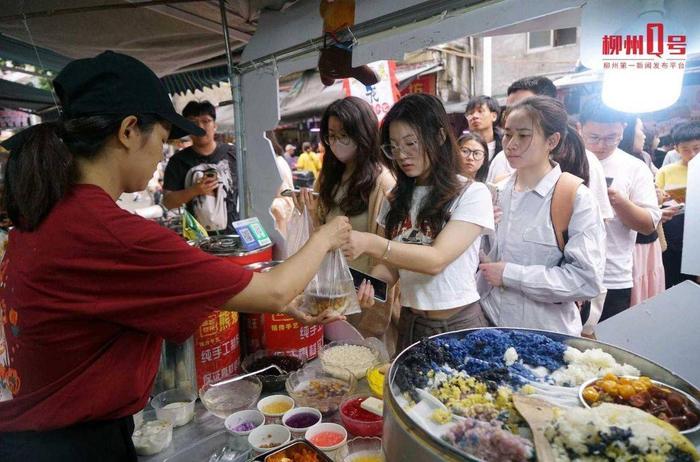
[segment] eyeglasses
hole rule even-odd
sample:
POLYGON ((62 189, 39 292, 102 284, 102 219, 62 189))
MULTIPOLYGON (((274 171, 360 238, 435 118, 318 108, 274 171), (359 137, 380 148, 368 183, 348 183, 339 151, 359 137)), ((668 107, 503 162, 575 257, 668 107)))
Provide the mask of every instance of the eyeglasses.
POLYGON ((478 161, 483 159, 486 153, 482 150, 473 150, 466 148, 461 148, 460 151, 463 155, 465 158, 469 158, 471 156, 474 160, 478 161))
POLYGON ((401 153, 408 158, 415 158, 420 152, 420 143, 416 140, 408 140, 398 145, 393 143, 384 144, 380 147, 386 157, 392 160, 398 159, 401 153))
POLYGON ((614 146, 618 144, 621 140, 621 136, 616 136, 600 137, 593 135, 584 135, 583 137, 585 142, 588 144, 595 145, 602 143, 607 146, 614 146))
POLYGON ((334 135, 330 135, 323 138, 323 141, 330 146, 331 145, 336 143, 337 142, 341 144, 342 145, 347 146, 351 144, 352 143, 352 139, 347 135, 338 136, 334 135))

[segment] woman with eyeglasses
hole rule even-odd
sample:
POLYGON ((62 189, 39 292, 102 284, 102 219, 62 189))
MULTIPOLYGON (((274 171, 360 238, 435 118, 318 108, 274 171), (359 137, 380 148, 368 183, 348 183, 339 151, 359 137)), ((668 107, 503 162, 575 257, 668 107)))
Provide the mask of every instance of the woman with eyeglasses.
POLYGON ((461 155, 460 157, 461 171, 464 176, 476 181, 485 182, 488 174, 490 162, 487 155, 488 151, 488 146, 485 140, 479 135, 475 133, 466 133, 459 138, 458 143, 461 155))
MULTIPOLYGON (((482 313, 474 277, 478 263, 478 254, 482 233, 494 228, 491 196, 486 186, 457 174, 461 170, 459 149, 442 102, 432 95, 411 94, 398 101, 387 114, 381 127, 382 151, 390 159, 397 178, 396 186, 382 206, 378 219, 382 235, 353 231, 350 243, 343 247, 345 255, 352 259, 360 255, 372 257, 378 263, 372 270, 371 274, 392 284, 401 281, 400 301, 402 306, 398 329, 398 351, 427 336, 449 331, 491 325, 482 313)), ((372 286, 364 285, 357 291, 361 306, 368 307, 374 304, 372 286)))
POLYGON ((550 97, 536 96, 525 99, 510 108, 506 118, 503 145, 508 161, 515 171, 499 195, 503 217, 498 225, 488 253, 479 267, 478 281, 484 311, 496 325, 547 330, 578 336, 582 331, 582 321, 575 301, 594 298, 601 292, 605 260, 605 229, 595 197, 581 179, 569 176, 554 159, 585 157, 583 142, 574 127, 568 124, 566 111, 562 103, 550 97), (562 180, 571 183, 568 197, 571 213, 563 236, 557 236, 553 221, 561 208, 552 207, 555 189, 562 180))
MULTIPOLYGON (((321 122, 321 142, 325 149, 324 160, 320 174, 314 188, 318 195, 314 196, 309 188, 304 188, 295 199, 299 209, 305 204, 312 212, 315 225, 323 224, 338 216, 348 216, 354 230, 370 233, 378 232, 377 217, 383 200, 395 185, 394 177, 384 164, 379 147, 378 119, 368 102, 351 96, 334 101, 324 112, 321 122)), ((380 337, 387 327, 390 317, 390 308, 382 312, 375 310, 366 310, 361 314, 350 316, 348 320, 364 334, 380 337)), ((350 263, 353 268, 368 273, 372 265, 369 256, 364 256, 350 263)))

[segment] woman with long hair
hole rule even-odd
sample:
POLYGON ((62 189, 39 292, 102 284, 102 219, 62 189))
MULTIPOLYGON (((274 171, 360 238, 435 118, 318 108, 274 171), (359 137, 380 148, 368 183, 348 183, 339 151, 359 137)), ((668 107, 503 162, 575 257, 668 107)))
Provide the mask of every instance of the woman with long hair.
POLYGON ((122 193, 143 190, 162 156, 162 145, 169 139, 191 134, 201 136, 206 132, 175 112, 164 86, 152 71, 132 57, 108 51, 93 58, 75 60, 65 66, 52 83, 62 106, 62 119, 29 128, 4 143, 11 153, 5 172, 6 186, 3 204, 14 224, 0 269, 0 360, 0 461, 137 461, 131 437, 134 429, 133 415, 145 407, 157 372, 163 338, 179 344, 190 338, 209 314, 216 310, 287 313, 301 321, 314 321, 287 305, 314 276, 327 252, 337 248, 349 238, 350 228, 346 218, 339 218, 319 229, 296 255, 267 273, 255 273, 191 246, 171 230, 119 208, 115 202, 122 193))
MULTIPOLYGON (((665 290, 665 272, 659 231, 663 232, 661 222, 655 231, 648 235, 637 233, 633 256, 633 263, 632 270, 633 284, 630 301, 631 307, 657 295, 665 290)), ((650 155, 644 149, 646 138, 642 120, 635 115, 629 118, 623 132, 623 137, 618 147, 623 151, 643 161, 655 176, 658 170, 653 163, 650 155)), ((663 194, 657 188, 657 195, 661 204, 663 194)))
MULTIPOLYGON (((603 255, 605 231, 597 203, 590 190, 583 184, 575 185, 572 212, 564 238, 563 251, 559 248, 552 215, 558 212, 551 207, 555 187, 562 176, 562 169, 552 158, 585 158, 583 143, 574 127, 567 123, 567 113, 562 103, 550 97, 535 96, 525 99, 510 108, 506 118, 503 145, 509 163, 516 171, 506 184, 499 197, 503 216, 498 226, 489 252, 480 266, 479 285, 484 311, 496 325, 550 330, 580 336, 582 329, 581 319, 575 301, 595 298, 601 291, 605 259, 603 255)), ((566 177, 572 180, 582 182, 574 177, 566 177)))
POLYGON ((476 181, 485 182, 487 177, 490 163, 488 155, 488 146, 485 140, 479 135, 475 133, 467 133, 458 138, 458 143, 461 155, 460 159, 461 173, 466 177, 476 181))
MULTIPOLYGON (((369 103, 359 98, 350 96, 333 102, 324 112, 321 122, 321 142, 325 149, 324 160, 319 177, 314 187, 317 196, 307 189, 301 191, 302 200, 312 211, 315 224, 323 224, 337 216, 347 216, 354 230, 371 233, 378 232, 377 217, 384 198, 395 185, 394 176, 385 166, 379 147, 379 137, 378 120, 369 103)), ((365 335, 380 337, 386 331, 392 311, 386 310, 363 310, 362 314, 350 316, 349 320, 365 335)), ((353 268, 368 273, 372 265, 369 256, 364 256, 350 263, 353 268)))
MULTIPOLYGON (((459 149, 442 103, 433 95, 414 94, 403 97, 391 108, 383 121, 381 130, 382 150, 390 161, 398 182, 382 206, 378 219, 383 236, 353 230, 351 241, 343 250, 350 259, 366 254, 379 262, 372 270, 371 274, 392 284, 401 281, 400 301, 402 305, 398 329, 398 351, 424 337, 447 331, 489 325, 481 310, 474 278, 478 263, 478 252, 482 232, 494 228, 491 196, 485 185, 460 176, 459 149)), ((372 287, 364 283, 358 292, 361 306, 374 305, 372 287)))

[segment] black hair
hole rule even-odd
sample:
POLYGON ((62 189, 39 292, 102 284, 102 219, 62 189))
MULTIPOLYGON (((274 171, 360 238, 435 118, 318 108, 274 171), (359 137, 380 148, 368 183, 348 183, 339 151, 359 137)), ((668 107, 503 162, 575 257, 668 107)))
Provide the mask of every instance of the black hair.
POLYGON ((517 103, 508 110, 508 114, 518 110, 523 110, 531 117, 533 124, 539 127, 546 138, 556 133, 560 134, 560 141, 551 152, 551 158, 559 164, 562 171, 570 173, 583 179, 585 185, 589 185, 589 167, 584 143, 575 126, 569 122, 568 115, 564 106, 559 100, 546 96, 532 96, 517 103))
POLYGON ((282 147, 279 143, 277 136, 274 130, 268 130, 264 132, 266 137, 270 142, 274 152, 277 156, 281 156, 285 153, 282 147))
MULTIPOLYGON (((633 115, 628 115, 622 138, 618 146, 619 149, 643 161, 645 161, 641 151, 634 151, 634 140, 636 136, 636 126, 637 122, 642 120, 635 114, 633 115)), ((642 151, 644 148, 642 145, 642 151)))
POLYGON ((479 108, 483 105, 486 105, 489 110, 497 115, 494 125, 496 124, 500 116, 500 107, 497 101, 489 96, 483 95, 475 96, 469 99, 465 111, 466 114, 469 114, 473 111, 479 108))
POLYGON ((653 145, 654 139, 658 137, 658 133, 656 128, 649 125, 644 125, 643 130, 645 134, 645 140, 643 150, 653 156, 654 154, 652 147, 653 145))
POLYGON ((691 122, 685 122, 677 125, 672 129, 671 134, 672 139, 674 144, 676 145, 680 143, 697 140, 700 140, 700 122, 696 121, 691 122))
MULTIPOLYGON (((424 234, 436 237, 442 229, 448 219, 449 206, 462 190, 464 185, 459 181, 457 174, 459 170, 459 149, 443 104, 437 97, 425 94, 409 94, 400 99, 389 111, 383 120, 381 128, 381 144, 390 144, 390 124, 398 120, 411 126, 416 133, 423 154, 429 159, 430 170, 427 182, 431 188, 428 195, 420 206, 415 226, 421 229, 424 234)), ((410 212, 416 179, 409 177, 393 162, 391 166, 397 178, 397 182, 389 197, 390 209, 386 218, 385 236, 390 239, 398 235, 402 224, 410 212)))
POLYGON ((531 91, 534 95, 543 96, 548 96, 553 98, 557 98, 557 89, 553 82, 549 78, 542 76, 531 76, 516 80, 507 88, 507 96, 518 91, 531 91))
POLYGON ((488 146, 486 142, 479 134, 470 132, 461 136, 457 141, 457 142, 460 147, 465 143, 469 141, 474 141, 480 144, 485 154, 483 160, 482 166, 478 169, 475 175, 475 180, 481 182, 485 182, 488 175, 489 168, 490 164, 488 146))
POLYGON ((350 96, 333 102, 326 109, 322 117, 320 130, 322 143, 325 153, 319 178, 319 195, 320 205, 319 216, 323 219, 336 205, 346 216, 356 216, 368 210, 370 195, 382 170, 383 161, 379 146, 378 120, 370 104, 361 98, 350 96), (333 116, 340 120, 344 131, 358 146, 354 160, 355 168, 346 182, 348 187, 345 195, 336 204, 335 197, 341 185, 346 165, 338 160, 327 142, 329 131, 329 119, 333 116))
POLYGON ((596 97, 589 100, 584 104, 579 116, 580 123, 584 125, 588 122, 594 122, 607 124, 612 123, 618 123, 622 124, 626 123, 629 115, 611 108, 604 104, 601 99, 596 97))
POLYGON ((209 115, 214 120, 216 120, 216 110, 213 104, 206 100, 204 101, 190 101, 184 108, 182 112, 183 117, 187 118, 192 117, 197 117, 203 115, 209 115))
MULTIPOLYGON (((117 133, 125 116, 111 115, 89 116, 43 124, 30 128, 27 137, 19 148, 12 150, 5 168, 5 188, 2 200, 4 208, 15 226, 24 231, 34 231, 50 212, 56 203, 61 199, 80 176, 76 159, 94 159, 104 147, 109 137, 117 133)), ((158 120, 154 115, 137 115, 139 129, 145 134, 149 134, 158 120)))

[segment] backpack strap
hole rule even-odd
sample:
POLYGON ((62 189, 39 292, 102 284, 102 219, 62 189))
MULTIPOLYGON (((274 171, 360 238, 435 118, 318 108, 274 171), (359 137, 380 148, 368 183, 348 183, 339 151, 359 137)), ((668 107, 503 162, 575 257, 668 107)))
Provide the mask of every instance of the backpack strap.
POLYGON ((563 172, 555 185, 550 207, 550 214, 558 247, 563 252, 568 239, 568 227, 572 216, 577 189, 584 181, 580 178, 567 172, 563 172))

